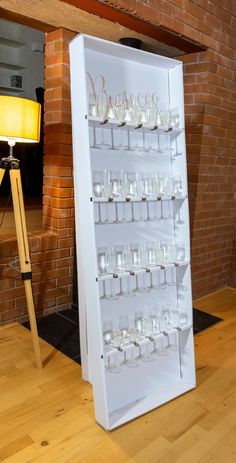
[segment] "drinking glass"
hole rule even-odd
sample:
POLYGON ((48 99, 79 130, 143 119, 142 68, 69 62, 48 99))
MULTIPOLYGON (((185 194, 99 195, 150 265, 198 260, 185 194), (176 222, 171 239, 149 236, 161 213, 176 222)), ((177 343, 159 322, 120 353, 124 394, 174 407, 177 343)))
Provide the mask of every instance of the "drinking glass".
POLYGON ((89 106, 88 110, 89 116, 96 117, 98 116, 97 100, 97 96, 93 93, 90 93, 89 96, 89 106))
MULTIPOLYGON (((112 340, 112 331, 113 333, 112 325, 112 321, 110 320, 106 320, 103 324, 103 339, 106 350, 107 353, 113 349, 112 340)), ((108 356, 108 363, 106 368, 109 372, 110 370, 111 363, 110 360, 110 356, 108 356)))
POLYGON ((118 350, 118 352, 114 353, 112 356, 113 361, 114 362, 110 363, 109 370, 111 373, 119 373, 121 372, 120 353, 121 351, 122 353, 122 345, 123 337, 121 332, 117 330, 112 332, 112 344, 114 348, 118 350))
POLYGON ((98 116, 104 120, 106 119, 108 108, 108 98, 106 93, 104 92, 103 92, 97 95, 97 104, 98 116))
POLYGON ((136 345, 138 344, 139 336, 138 330, 135 328, 131 328, 129 331, 129 339, 132 344, 134 344, 134 348, 131 350, 130 355, 130 359, 127 360, 127 367, 134 368, 138 367, 138 362, 134 357, 135 351, 135 347, 139 347, 136 345))
MULTIPOLYGON (((142 269, 140 268, 144 268, 146 269, 148 264, 148 260, 147 251, 145 245, 141 245, 137 243, 133 243, 135 244, 131 244, 131 250, 133 263, 132 268, 135 271, 142 269)), ((137 291, 143 293, 149 292, 150 288, 146 287, 145 277, 145 273, 141 273, 141 274, 136 276, 137 286, 136 292, 137 291)))
MULTIPOLYGON (((98 115, 104 122, 106 119, 108 108, 108 98, 106 93, 104 92, 103 92, 97 95, 97 103, 98 115)), ((96 146, 103 148, 109 147, 110 145, 109 143, 105 142, 104 135, 104 129, 101 125, 100 132, 101 130, 101 139, 99 143, 96 143, 96 146)))
POLYGON ((112 342, 112 321, 110 320, 105 320, 103 324, 103 336, 104 344, 108 346, 111 346, 112 342))
POLYGON ((103 172, 99 171, 94 171, 93 174, 93 192, 95 197, 99 198, 104 197, 104 183, 103 172))
POLYGON ((173 196, 174 188, 174 179, 170 177, 166 176, 160 178, 160 191, 161 195, 169 197, 171 197, 173 196))
MULTIPOLYGON (((146 316, 142 318, 142 327, 143 335, 151 341, 152 339, 151 340, 153 333, 153 322, 152 317, 146 316)), ((142 355, 141 353, 141 359, 145 362, 150 362, 154 361, 154 358, 151 351, 149 353, 150 343, 148 343, 143 346, 145 351, 142 355)))
POLYGON ((161 126, 163 126, 165 128, 169 128, 171 123, 171 115, 170 108, 168 104, 165 104, 160 106, 160 120, 161 126))
MULTIPOLYGON (((175 244, 170 242, 169 244, 168 242, 164 249, 165 254, 164 257, 166 261, 166 263, 173 264, 176 262, 176 246, 175 244)), ((169 270, 170 276, 170 280, 166 281, 166 286, 176 286, 176 277, 175 272, 176 274, 176 270, 175 266, 171 266, 168 270, 169 270)))
MULTIPOLYGON (((124 246, 124 269, 130 272, 132 270, 133 266, 133 258, 131 250, 129 244, 128 246, 124 246)), ((134 291, 131 290, 130 278, 131 280, 132 276, 131 276, 126 277, 127 287, 126 291, 122 291, 122 295, 126 297, 132 297, 136 295, 134 291)))
POLYGON ((184 326, 188 325, 188 312, 186 308, 181 308, 179 311, 179 325, 180 327, 184 327, 184 326))
POLYGON ((183 193, 183 187, 182 180, 181 176, 174 176, 173 181, 173 194, 177 197, 182 197, 183 193))
POLYGON ((122 149, 123 146, 122 141, 122 134, 120 124, 121 125, 124 123, 125 113, 125 105, 124 96, 123 94, 119 94, 118 96, 117 94, 114 100, 114 110, 115 116, 117 121, 119 121, 120 125, 118 126, 118 142, 115 146, 119 149, 122 149))
POLYGON ((142 198, 146 198, 154 196, 153 195, 153 179, 149 173, 143 173, 143 171, 140 175, 141 181, 141 192, 142 198))
POLYGON ((99 275, 105 275, 107 272, 107 247, 99 247, 97 253, 98 271, 99 275))
POLYGON ((149 310, 149 316, 151 317, 152 321, 153 329, 152 327, 153 334, 153 338, 154 348, 152 352, 151 351, 151 355, 155 355, 158 354, 157 342, 156 335, 160 333, 159 320, 159 316, 157 311, 157 307, 154 307, 149 310))
POLYGON ((176 107, 170 110, 172 111, 170 112, 171 116, 171 124, 169 124, 173 127, 178 128, 180 123, 180 120, 179 111, 178 107, 176 107))
POLYGON ((134 95, 130 95, 129 104, 128 102, 129 106, 130 114, 132 123, 136 126, 138 126, 140 125, 141 115, 141 108, 138 102, 136 97, 134 95))
POLYGON ((110 175, 111 191, 111 197, 114 198, 118 198, 122 196, 123 194, 123 185, 122 176, 122 172, 117 172, 111 171, 110 175))
POLYGON ((178 335, 178 331, 177 328, 179 327, 180 321, 180 317, 179 310, 177 309, 173 309, 169 311, 169 318, 168 323, 169 321, 169 326, 177 330, 172 335, 173 338, 174 336, 174 342, 170 344, 170 349, 173 351, 178 351, 179 349, 178 335))
MULTIPOLYGON (((117 267, 117 260, 115 251, 114 247, 109 248, 107 254, 106 269, 107 273, 112 275, 116 273, 117 267)), ((115 283, 114 278, 111 278, 110 283, 111 290, 109 295, 105 295, 104 297, 105 299, 114 300, 118 299, 118 295, 115 292, 115 283)))
POLYGON ((179 262, 185 262, 186 260, 185 244, 182 242, 176 244, 176 261, 179 262))

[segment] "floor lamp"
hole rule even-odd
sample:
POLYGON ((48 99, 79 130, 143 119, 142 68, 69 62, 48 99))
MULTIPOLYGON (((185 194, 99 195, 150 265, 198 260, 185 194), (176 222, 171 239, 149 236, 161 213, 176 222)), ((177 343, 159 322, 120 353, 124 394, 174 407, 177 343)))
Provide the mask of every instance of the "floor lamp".
POLYGON ((27 99, 9 96, 0 96, 0 141, 7 141, 10 148, 8 157, 0 159, 0 187, 2 182, 5 172, 9 171, 16 231, 18 247, 21 275, 24 282, 27 305, 33 344, 37 368, 42 368, 38 335, 32 289, 32 276, 26 225, 24 204, 20 171, 19 160, 13 157, 13 148, 16 142, 31 143, 39 142, 40 132, 40 119, 41 107, 39 103, 27 99))

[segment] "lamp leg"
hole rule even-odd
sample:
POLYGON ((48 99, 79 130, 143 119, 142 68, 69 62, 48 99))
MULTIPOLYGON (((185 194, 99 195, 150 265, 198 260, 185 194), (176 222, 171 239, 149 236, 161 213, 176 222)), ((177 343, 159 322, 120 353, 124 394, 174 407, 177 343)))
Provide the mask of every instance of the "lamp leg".
POLYGON ((37 368, 42 368, 38 335, 32 289, 32 276, 28 242, 26 225, 24 203, 23 198, 21 178, 19 164, 13 163, 9 167, 12 196, 15 221, 17 239, 19 256, 22 280, 24 281, 28 312, 32 336, 32 339, 34 350, 37 368))
POLYGON ((5 169, 2 167, 0 167, 0 187, 2 182, 5 172, 5 169))

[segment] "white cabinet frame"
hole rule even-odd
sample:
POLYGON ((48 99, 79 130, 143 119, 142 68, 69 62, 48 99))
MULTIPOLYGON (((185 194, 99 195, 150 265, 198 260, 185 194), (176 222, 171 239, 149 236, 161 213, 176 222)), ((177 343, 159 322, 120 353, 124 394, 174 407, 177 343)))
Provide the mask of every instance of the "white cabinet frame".
MULTIPOLYGON (((83 379, 91 382, 93 388, 96 419, 103 427, 110 430, 149 411, 195 387, 195 375, 193 341, 189 230, 186 159, 184 124, 184 105, 182 65, 179 61, 141 51, 92 37, 79 35, 70 44, 71 92, 73 143, 74 183, 79 300, 81 355, 83 379), (101 288, 111 276, 100 278, 97 269, 97 247, 105 245, 126 244, 132 241, 142 241, 166 237, 185 242, 186 261, 178 265, 170 265, 180 282, 184 282, 185 291, 183 303, 188 313, 188 323, 180 330, 170 330, 169 336, 178 335, 179 351, 169 351, 168 357, 158 358, 150 364, 144 362, 137 368, 123 368, 120 374, 110 374, 105 367, 109 356, 103 346, 103 321, 110 317, 115 322, 116 317, 124 313, 132 317, 136 308, 150 308, 155 302, 176 304, 176 294, 173 287, 164 291, 154 291, 132 298, 125 298, 113 301, 104 301, 101 297, 101 288), (162 103, 168 102, 170 106, 179 108, 180 120, 178 128, 173 128, 168 135, 164 129, 158 132, 167 136, 173 151, 178 149, 183 154, 173 159, 170 155, 151 156, 147 153, 136 154, 116 151, 112 153, 107 150, 95 150, 90 147, 91 126, 102 127, 96 119, 91 120, 88 115, 88 95, 90 91, 86 75, 88 71, 94 78, 101 74, 105 77, 108 94, 116 94, 125 90, 134 94, 147 91, 159 93, 162 103), (168 198, 162 198, 163 207, 170 201, 173 212, 181 210, 183 224, 179 225, 175 219, 150 223, 143 221, 137 222, 96 224, 96 202, 93 197, 92 174, 94 170, 107 169, 159 169, 172 175, 182 175, 184 187, 184 194, 182 198, 164 202, 168 198)), ((105 204, 113 214, 115 202, 111 205, 105 204)), ((128 276, 121 274, 114 284, 118 285, 120 279, 128 276)), ((132 126, 123 129, 131 132, 132 126)))

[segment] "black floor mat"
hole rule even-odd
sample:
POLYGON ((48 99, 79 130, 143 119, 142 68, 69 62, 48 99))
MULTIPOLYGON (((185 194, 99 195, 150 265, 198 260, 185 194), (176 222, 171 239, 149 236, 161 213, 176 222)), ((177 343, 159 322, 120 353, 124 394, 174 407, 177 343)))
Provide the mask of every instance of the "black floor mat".
POLYGON ((208 328, 221 321, 222 321, 222 319, 213 315, 199 310, 195 308, 193 308, 193 322, 194 334, 196 334, 208 328))
MULTIPOLYGON (((44 317, 37 318, 37 324, 39 337, 43 339, 60 351, 76 362, 80 364, 81 362, 80 354, 79 333, 78 315, 78 311, 70 309, 64 310, 57 313, 53 313, 44 317)), ((22 324, 29 329, 29 321, 22 324)))
MULTIPOLYGON (((79 328, 78 311, 75 309, 68 309, 42 317, 37 319, 38 333, 40 337, 79 364, 81 363, 79 339, 79 328)), ((193 320, 194 334, 198 333, 223 320, 222 319, 213 315, 206 313, 194 308, 193 311, 193 320)), ((29 322, 26 322, 22 325, 29 329, 29 322)))

